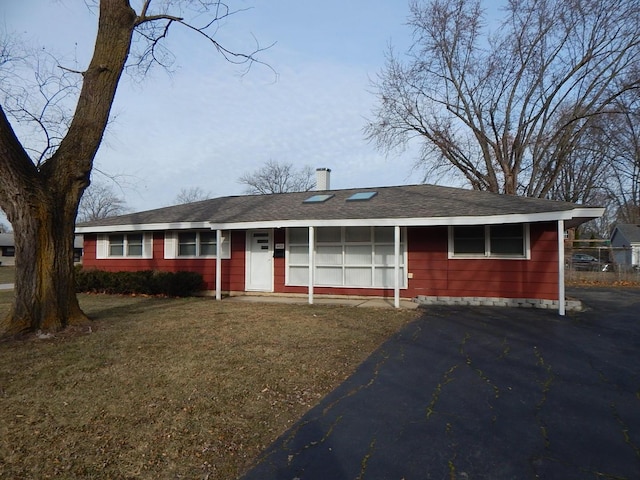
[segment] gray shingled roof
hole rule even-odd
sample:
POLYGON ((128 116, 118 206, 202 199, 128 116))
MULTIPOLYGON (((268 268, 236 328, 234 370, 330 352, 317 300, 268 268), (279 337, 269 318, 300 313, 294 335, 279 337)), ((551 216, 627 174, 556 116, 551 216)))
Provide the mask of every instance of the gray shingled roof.
POLYGON ((620 224, 615 226, 620 235, 622 235, 625 240, 630 243, 640 243, 640 225, 634 224, 620 224))
POLYGON ((404 186, 335 190, 320 192, 308 192, 262 195, 229 196, 124 215, 77 225, 85 232, 94 227, 147 224, 163 224, 192 222, 233 223, 287 221, 360 219, 426 218, 470 216, 477 217, 516 214, 524 215, 547 212, 563 212, 582 207, 576 204, 533 198, 503 195, 486 192, 431 185, 408 185, 404 186), (376 195, 368 201, 346 201, 353 193, 375 191, 376 195), (332 198, 322 203, 302 203, 305 199, 320 193, 334 194, 332 198))

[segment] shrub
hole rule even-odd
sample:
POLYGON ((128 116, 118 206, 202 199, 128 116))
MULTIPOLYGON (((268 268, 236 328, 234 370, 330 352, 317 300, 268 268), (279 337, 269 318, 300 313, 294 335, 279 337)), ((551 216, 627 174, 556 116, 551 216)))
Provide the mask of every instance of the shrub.
POLYGON ((85 270, 78 266, 76 273, 76 292, 84 292, 118 294, 137 294, 179 296, 190 296, 202 289, 203 283, 202 277, 199 273, 185 271, 175 272, 162 272, 149 270, 130 272, 110 272, 94 269, 85 270))
POLYGON ((166 295, 179 297, 192 295, 194 293, 201 290, 203 286, 203 280, 201 275, 194 272, 185 271, 173 272, 155 272, 154 277, 154 283, 159 292, 166 295))

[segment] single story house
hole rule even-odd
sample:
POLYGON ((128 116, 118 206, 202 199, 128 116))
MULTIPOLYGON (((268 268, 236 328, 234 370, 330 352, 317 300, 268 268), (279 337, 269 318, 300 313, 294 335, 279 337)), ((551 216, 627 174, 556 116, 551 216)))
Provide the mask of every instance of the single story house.
POLYGON ((263 294, 304 295, 311 304, 315 296, 372 296, 392 298, 398 307, 401 298, 420 299, 425 303, 447 299, 506 305, 520 302, 529 306, 558 309, 561 315, 565 312, 564 275, 564 230, 603 215, 603 209, 541 199, 511 196, 433 185, 418 185, 330 190, 327 179, 320 183, 325 189, 320 191, 263 195, 230 196, 124 215, 77 225, 76 233, 84 235, 84 267, 115 271, 150 269, 173 271, 188 270, 202 273, 206 287, 220 299, 222 295, 263 294))
POLYGON ((616 264, 628 266, 640 266, 640 225, 634 224, 618 224, 613 230, 611 236, 611 245, 616 264))

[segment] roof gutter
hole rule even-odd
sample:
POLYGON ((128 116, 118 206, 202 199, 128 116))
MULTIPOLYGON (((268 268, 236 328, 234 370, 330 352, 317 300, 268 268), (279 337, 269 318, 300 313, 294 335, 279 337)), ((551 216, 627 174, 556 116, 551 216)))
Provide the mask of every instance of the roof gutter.
POLYGON ((432 217, 416 218, 381 218, 359 219, 325 219, 287 220, 275 220, 263 222, 234 222, 222 223, 210 222, 210 228, 224 230, 267 228, 316 227, 349 226, 440 226, 463 225, 483 225, 513 223, 531 223, 563 220, 569 224, 577 222, 577 225, 593 219, 601 217, 604 213, 605 208, 579 208, 572 210, 526 214, 513 214, 481 216, 432 217))
POLYGON ((181 222, 138 224, 79 226, 74 231, 78 234, 126 232, 135 232, 198 229, 229 230, 268 228, 319 227, 346 226, 424 226, 481 225, 519 223, 531 223, 564 220, 567 227, 572 227, 593 219, 598 218, 604 214, 604 208, 581 207, 569 210, 522 214, 510 214, 483 216, 427 217, 409 218, 376 218, 354 219, 320 219, 278 220, 243 222, 181 222))

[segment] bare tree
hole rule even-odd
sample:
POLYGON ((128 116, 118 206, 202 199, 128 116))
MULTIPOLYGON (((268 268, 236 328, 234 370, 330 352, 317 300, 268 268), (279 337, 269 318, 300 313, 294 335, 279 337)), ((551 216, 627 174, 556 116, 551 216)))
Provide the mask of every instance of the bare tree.
MULTIPOLYGON (((85 322, 87 318, 80 308, 75 293, 73 258, 73 247, 75 220, 80 199, 88 185, 95 155, 100 145, 109 117, 116 90, 127 62, 145 71, 154 63, 167 64, 162 42, 172 27, 184 27, 209 43, 227 60, 249 66, 255 62, 259 47, 249 54, 237 54, 216 41, 215 35, 220 25, 234 13, 223 2, 195 0, 156 2, 149 0, 137 2, 138 11, 134 10, 128 0, 100 0, 98 28, 93 55, 88 66, 76 74, 68 68, 59 68, 64 75, 75 74, 81 85, 74 111, 64 132, 49 135, 39 155, 19 140, 7 115, 17 118, 12 108, 0 107, 0 198, 0 205, 14 228, 17 265, 13 305, 0 330, 6 334, 38 330, 57 330, 71 324, 85 322)), ((11 54, 1 56, 3 87, 14 78, 11 68, 21 58, 11 54)), ((41 115, 31 114, 31 120, 37 124, 41 115)), ((27 112, 30 108, 25 106, 20 112, 27 112)), ((68 91, 62 83, 61 90, 68 91)))
POLYGON ((609 178, 607 184, 611 192, 611 196, 615 201, 616 221, 620 223, 640 223, 640 97, 633 95, 628 98, 629 102, 624 109, 627 113, 619 119, 607 140, 611 150, 611 163, 612 167, 609 172, 609 178))
POLYGON ((602 114, 612 115, 617 98, 640 85, 637 67, 640 56, 640 5, 638 0, 614 0, 607 2, 592 0, 510 0, 504 4, 502 21, 491 34, 479 0, 431 0, 426 2, 412 1, 409 23, 414 33, 414 42, 404 61, 391 49, 385 67, 375 83, 379 104, 365 130, 367 137, 385 151, 404 146, 413 139, 421 143, 422 151, 418 164, 425 169, 427 179, 439 174, 461 176, 475 189, 539 197, 548 197, 566 166, 576 159, 575 150, 590 131, 591 122, 602 114))
POLYGON ((253 172, 244 174, 238 179, 238 182, 247 186, 245 192, 249 194, 268 194, 294 192, 302 192, 312 190, 315 186, 315 178, 313 168, 306 166, 297 171, 293 163, 280 163, 270 159, 264 166, 253 172))
POLYGON ((85 191, 80 201, 77 219, 80 222, 84 222, 102 219, 123 214, 127 212, 126 201, 117 195, 111 187, 103 183, 93 181, 85 191))
POLYGON ((180 191, 176 197, 174 201, 175 204, 185 204, 205 200, 211 198, 211 192, 206 192, 199 186, 194 187, 183 187, 180 191))
POLYGON ((585 133, 576 142, 572 151, 567 154, 567 161, 561 169, 547 196, 553 199, 569 202, 587 204, 597 204, 603 206, 608 203, 611 192, 609 186, 614 160, 611 156, 612 151, 610 133, 614 127, 611 123, 621 120, 616 112, 611 114, 603 114, 593 118, 585 128, 585 133))

